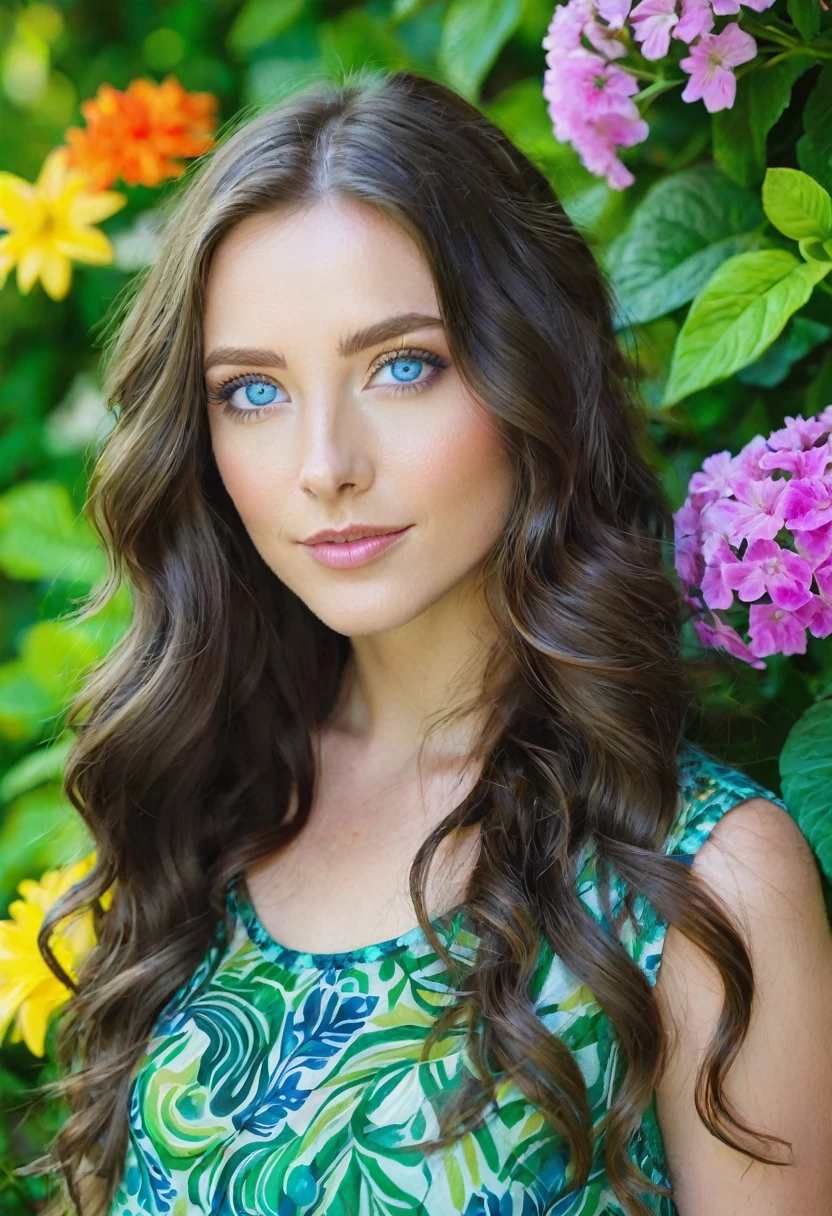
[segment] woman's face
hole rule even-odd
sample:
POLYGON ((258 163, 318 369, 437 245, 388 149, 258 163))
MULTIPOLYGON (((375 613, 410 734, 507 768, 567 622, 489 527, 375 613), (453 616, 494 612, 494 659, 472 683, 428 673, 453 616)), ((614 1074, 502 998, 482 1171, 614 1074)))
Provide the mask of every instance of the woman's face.
POLYGON ((243 220, 220 243, 211 262, 204 320, 205 376, 213 451, 222 480, 256 548, 272 571, 330 628, 347 636, 381 633, 402 626, 456 590, 476 570, 505 524, 513 491, 514 468, 489 414, 473 397, 452 365, 430 271, 415 243, 399 226, 364 203, 329 199, 299 211, 262 214, 243 220), (325 528, 362 530, 362 525, 401 535, 392 540, 312 547, 307 539, 325 528))

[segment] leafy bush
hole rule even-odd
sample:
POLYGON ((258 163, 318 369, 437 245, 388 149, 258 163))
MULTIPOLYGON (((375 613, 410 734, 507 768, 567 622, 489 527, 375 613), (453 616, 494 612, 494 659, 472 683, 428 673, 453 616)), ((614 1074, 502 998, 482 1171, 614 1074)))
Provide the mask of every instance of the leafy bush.
POLYGON ((72 610, 103 574, 102 558, 80 513, 90 461, 112 422, 97 387, 98 349, 111 311, 130 281, 153 258, 160 219, 187 162, 210 147, 216 124, 290 94, 313 77, 359 66, 405 67, 435 75, 481 106, 543 170, 612 281, 619 341, 637 359, 650 451, 677 516, 677 551, 666 555, 670 577, 680 577, 691 608, 683 642, 701 661, 700 743, 782 792, 823 866, 827 899, 832 871, 832 557, 832 473, 820 455, 829 427, 807 431, 807 420, 829 418, 832 388, 832 19, 826 4, 808 0, 572 0, 553 9, 552 0, 383 0, 350 6, 325 0, 125 0, 104 10, 88 0, 0 11, 0 309, 0 887, 0 1032, 10 1029, 0 1050, 0 1209, 11 1216, 39 1210, 43 1180, 14 1177, 13 1167, 37 1154, 62 1115, 26 1101, 29 1087, 51 1076, 49 1014, 62 997, 30 948, 44 907, 88 859, 92 844, 60 789, 69 739, 62 716, 84 673, 106 654, 130 621, 126 591, 93 621, 77 622, 72 610), (770 451, 792 452, 793 464, 759 462, 770 451), (775 509, 791 480, 789 516, 775 509), (731 512, 756 494, 751 516, 731 512), (138 149, 136 121, 151 137, 138 149), (741 636, 748 605, 749 641, 741 636))

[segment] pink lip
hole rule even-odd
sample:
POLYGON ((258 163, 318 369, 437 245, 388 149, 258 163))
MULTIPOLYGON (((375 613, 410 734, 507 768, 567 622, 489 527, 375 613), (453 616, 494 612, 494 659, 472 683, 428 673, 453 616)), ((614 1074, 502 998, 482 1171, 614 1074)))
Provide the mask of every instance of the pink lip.
POLYGON ((354 541, 342 543, 326 542, 304 545, 317 560, 328 567, 342 569, 350 569, 367 563, 391 545, 409 530, 410 526, 395 532, 364 537, 354 541))

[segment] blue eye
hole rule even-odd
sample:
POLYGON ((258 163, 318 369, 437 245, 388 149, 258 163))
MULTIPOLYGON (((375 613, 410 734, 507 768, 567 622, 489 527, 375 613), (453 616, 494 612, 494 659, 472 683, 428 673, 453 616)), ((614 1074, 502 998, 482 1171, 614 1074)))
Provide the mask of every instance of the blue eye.
POLYGON ((246 384, 245 394, 247 399, 252 405, 259 406, 271 403, 276 397, 276 387, 263 381, 246 384))
MULTIPOLYGON (((222 384, 216 389, 209 388, 207 392, 208 400, 221 404, 224 413, 242 421, 252 421, 269 416, 272 412, 269 407, 276 402, 279 406, 286 403, 277 399, 278 386, 256 373, 246 373, 222 384), (244 402, 235 403, 234 399, 240 392, 244 392, 244 402)), ((432 385, 448 365, 448 361, 432 352, 416 348, 400 349, 386 353, 371 374, 373 379, 386 367, 391 367, 393 380, 380 383, 377 388, 394 395, 423 391, 432 385), (429 375, 422 375, 427 368, 429 375)))
POLYGON ((264 411, 268 412, 267 407, 274 403, 277 395, 277 387, 257 374, 248 373, 224 383, 216 390, 208 389, 208 400, 220 403, 225 413, 245 421, 264 416, 264 411), (233 399, 243 390, 246 404, 236 404, 233 399))
POLYGON ((430 386, 448 365, 447 361, 431 352, 417 349, 389 352, 375 369, 373 377, 389 366, 394 380, 383 382, 377 387, 387 389, 395 393, 421 391, 430 386), (430 369, 429 374, 419 379, 427 365, 430 369))
POLYGON ((396 379, 404 382, 408 382, 417 378, 423 365, 421 360, 410 358, 399 358, 389 365, 393 374, 396 379))

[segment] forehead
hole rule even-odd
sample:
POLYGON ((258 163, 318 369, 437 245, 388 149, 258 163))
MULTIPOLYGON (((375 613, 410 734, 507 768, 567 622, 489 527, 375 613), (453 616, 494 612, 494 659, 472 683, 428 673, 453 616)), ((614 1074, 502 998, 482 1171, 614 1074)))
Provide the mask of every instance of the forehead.
POLYGON ((278 209, 245 218, 222 239, 213 256, 208 277, 203 325, 206 345, 216 341, 251 343, 253 326, 264 338, 287 332, 343 330, 345 319, 368 324, 387 314, 406 311, 436 312, 437 299, 431 271, 418 245, 403 227, 374 207, 358 201, 326 199, 301 208, 278 209))

